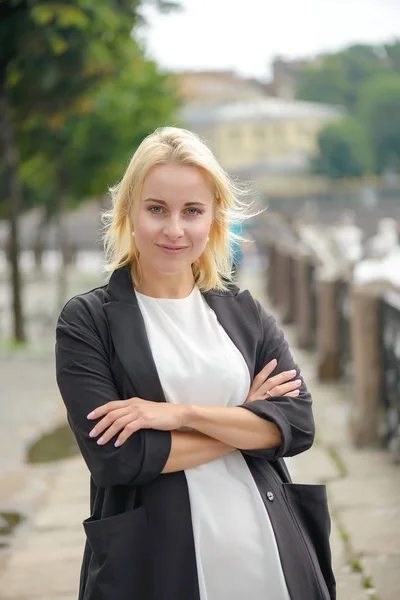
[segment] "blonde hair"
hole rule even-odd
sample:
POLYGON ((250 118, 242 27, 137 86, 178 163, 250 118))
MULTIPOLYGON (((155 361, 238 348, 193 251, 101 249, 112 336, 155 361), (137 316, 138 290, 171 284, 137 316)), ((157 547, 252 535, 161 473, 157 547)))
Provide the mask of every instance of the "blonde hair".
POLYGON ((134 154, 120 182, 110 189, 112 200, 112 208, 102 214, 104 229, 103 239, 106 259, 105 271, 110 273, 119 268, 131 264, 134 284, 138 284, 140 280, 139 253, 132 234, 131 214, 134 204, 139 199, 145 178, 150 168, 158 164, 172 163, 196 167, 202 170, 213 184, 215 201, 213 221, 209 233, 209 241, 204 251, 191 266, 196 283, 201 291, 215 290, 226 290, 231 278, 232 260, 231 243, 232 236, 229 231, 229 223, 241 221, 249 216, 248 211, 249 205, 240 198, 249 192, 236 184, 224 171, 209 148, 196 134, 184 129, 172 127, 165 127, 157 129, 143 140, 134 154))

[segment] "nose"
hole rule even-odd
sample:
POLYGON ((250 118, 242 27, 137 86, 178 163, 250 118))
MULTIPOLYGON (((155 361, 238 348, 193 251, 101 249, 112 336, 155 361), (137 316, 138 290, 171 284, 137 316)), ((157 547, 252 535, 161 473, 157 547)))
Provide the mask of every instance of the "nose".
POLYGON ((165 225, 163 231, 164 235, 172 240, 180 239, 184 234, 184 230, 179 218, 171 218, 165 225))

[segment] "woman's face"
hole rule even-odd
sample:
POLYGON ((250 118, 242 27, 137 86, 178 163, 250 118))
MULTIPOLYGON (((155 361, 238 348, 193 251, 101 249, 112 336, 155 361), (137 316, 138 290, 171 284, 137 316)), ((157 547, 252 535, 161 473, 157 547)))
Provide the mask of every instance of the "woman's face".
POLYGON ((140 198, 133 212, 133 225, 136 245, 140 253, 141 268, 165 275, 177 275, 191 269, 191 265, 203 252, 207 243, 207 237, 213 220, 214 200, 212 186, 199 168, 175 164, 161 164, 153 167, 146 176, 140 198))

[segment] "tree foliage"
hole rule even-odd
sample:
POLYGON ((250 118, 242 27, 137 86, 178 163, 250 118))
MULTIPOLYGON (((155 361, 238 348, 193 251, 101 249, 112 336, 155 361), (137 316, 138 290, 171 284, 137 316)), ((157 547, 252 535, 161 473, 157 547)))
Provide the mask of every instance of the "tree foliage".
POLYGON ((301 75, 296 97, 300 99, 316 102, 324 102, 342 105, 347 108, 350 113, 354 113, 357 106, 362 85, 372 78, 385 72, 389 72, 394 68, 395 58, 395 48, 392 52, 393 59, 389 58, 389 52, 383 48, 379 49, 366 45, 354 45, 338 53, 325 55, 322 59, 308 64, 301 75))
POLYGON ((361 175, 368 171, 382 173, 387 167, 400 169, 400 41, 378 47, 365 45, 355 45, 335 54, 326 55, 307 65, 301 75, 296 98, 310 101, 331 103, 345 106, 352 117, 339 124, 329 125, 319 134, 319 153, 314 165, 318 171, 332 178, 361 175))
POLYGON ((373 165, 376 173, 381 173, 387 168, 393 168, 400 171, 400 74, 388 74, 373 79, 364 86, 359 108, 360 120, 364 127, 370 141, 373 155, 373 165))
POLYGON ((331 124, 323 129, 318 136, 318 142, 319 154, 315 161, 315 170, 319 173, 325 175, 331 179, 340 179, 346 177, 360 177, 366 172, 370 163, 367 140, 363 129, 358 121, 351 117, 349 117, 338 123, 331 124))
MULTIPOLYGON (((177 105, 176 97, 166 75, 159 71, 156 64, 146 59, 144 51, 131 35, 135 25, 142 20, 139 0, 78 0, 74 2, 52 2, 44 0, 34 0, 30 2, 6 2, 8 14, 3 13, 0 34, 1 46, 9 49, 5 71, 21 157, 20 173, 23 184, 23 206, 28 207, 38 202, 49 205, 54 197, 54 179, 62 157, 69 174, 70 194, 74 199, 104 192, 120 171, 128 156, 151 129, 171 118, 177 105)), ((161 10, 176 8, 177 3, 154 0, 153 4, 161 10)))
MULTIPOLYGON (((86 195, 103 193, 127 158, 128 150, 133 151, 143 136, 156 126, 170 118, 176 105, 173 91, 166 78, 151 61, 146 60, 145 52, 135 40, 135 26, 142 21, 140 10, 146 0, 3 0, 0 4, 0 207, 0 215, 8 216, 10 224, 9 256, 12 267, 11 272, 16 340, 24 340, 18 259, 18 215, 21 209, 36 203, 44 204, 49 215, 60 212, 67 202, 83 200, 86 195)), ((174 9, 177 3, 165 0, 146 1, 162 10, 174 9)))

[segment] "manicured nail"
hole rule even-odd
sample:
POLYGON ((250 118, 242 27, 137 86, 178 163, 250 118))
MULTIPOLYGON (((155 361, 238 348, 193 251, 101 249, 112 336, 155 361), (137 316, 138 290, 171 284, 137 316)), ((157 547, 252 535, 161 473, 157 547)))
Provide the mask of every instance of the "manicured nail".
POLYGON ((98 445, 102 445, 104 443, 104 439, 102 436, 97 442, 98 445))
POLYGON ((291 375, 295 375, 296 374, 296 370, 292 369, 294 370, 290 370, 289 373, 291 375))
POLYGON ((299 390, 296 390, 292 392, 293 397, 294 396, 298 396, 299 394, 299 390))
POLYGON ((93 418, 95 413, 94 412, 93 410, 92 412, 87 415, 87 419, 91 419, 93 418))
POLYGON ((93 429, 89 434, 89 435, 91 438, 95 437, 96 433, 95 429, 93 429))
POLYGON ((272 359, 274 360, 271 360, 271 364, 275 364, 276 365, 277 364, 277 360, 276 359, 272 359))
POLYGON ((121 444, 121 442, 117 440, 114 445, 115 447, 119 447, 121 444))

